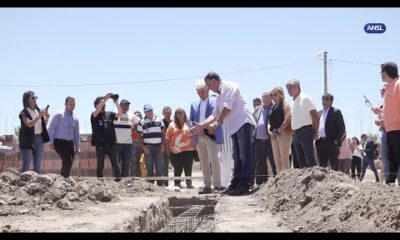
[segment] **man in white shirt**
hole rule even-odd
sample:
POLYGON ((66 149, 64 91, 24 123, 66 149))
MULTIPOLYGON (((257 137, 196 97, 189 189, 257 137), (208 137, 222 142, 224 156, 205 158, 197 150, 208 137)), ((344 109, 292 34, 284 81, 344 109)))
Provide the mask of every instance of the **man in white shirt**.
POLYGON ((316 166, 316 162, 314 152, 313 140, 317 139, 318 135, 319 125, 319 118, 316 109, 315 105, 310 97, 302 92, 301 93, 300 83, 298 79, 294 79, 287 82, 286 87, 289 94, 294 100, 292 111, 292 117, 291 126, 294 132, 293 138, 293 142, 296 153, 296 159, 298 163, 300 168, 316 166))
POLYGON ((236 83, 222 80, 218 74, 214 72, 209 72, 204 79, 209 89, 219 94, 212 114, 204 121, 196 124, 192 131, 199 132, 203 130, 203 128, 215 128, 223 123, 226 127, 232 139, 233 149, 234 169, 233 178, 230 185, 223 193, 230 195, 243 195, 249 192, 249 186, 252 164, 254 164, 253 140, 254 131, 256 123, 240 90, 238 85, 236 83))
POLYGON ((132 155, 132 143, 131 132, 132 126, 139 122, 138 118, 133 114, 128 112, 130 103, 128 100, 124 99, 119 103, 123 113, 118 119, 114 120, 114 124, 116 135, 116 143, 114 146, 117 157, 118 163, 122 165, 121 170, 121 177, 129 177, 130 166, 132 155))

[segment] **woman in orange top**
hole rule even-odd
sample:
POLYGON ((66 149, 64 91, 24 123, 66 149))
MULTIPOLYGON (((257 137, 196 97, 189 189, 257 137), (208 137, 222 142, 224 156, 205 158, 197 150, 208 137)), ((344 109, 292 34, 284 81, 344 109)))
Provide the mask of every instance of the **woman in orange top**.
MULTIPOLYGON (((192 169, 195 146, 194 148, 194 142, 191 135, 189 133, 189 127, 187 123, 188 121, 186 113, 183 108, 177 108, 174 115, 174 121, 170 123, 166 133, 166 139, 168 148, 166 149, 167 153, 170 157, 171 164, 174 168, 174 177, 180 177, 183 170, 186 177, 191 176, 192 174, 192 169)), ((191 179, 187 179, 186 182, 187 188, 193 188, 191 179)), ((175 186, 181 187, 180 182, 182 180, 175 180, 175 186)))

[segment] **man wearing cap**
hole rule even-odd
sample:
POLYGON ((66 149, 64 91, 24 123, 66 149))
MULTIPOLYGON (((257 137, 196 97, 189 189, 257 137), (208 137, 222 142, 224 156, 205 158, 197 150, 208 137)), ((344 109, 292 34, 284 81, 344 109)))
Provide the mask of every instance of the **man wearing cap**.
MULTIPOLYGON (((163 165, 162 153, 164 152, 165 135, 163 131, 164 126, 163 122, 160 117, 154 115, 152 106, 147 103, 144 107, 145 118, 140 121, 138 125, 137 130, 140 134, 140 140, 143 151, 145 155, 145 159, 148 176, 150 177, 154 176, 154 165, 155 167, 155 176, 159 177, 162 175, 163 165)), ((157 184, 159 186, 163 186, 163 181, 158 179, 157 184)), ((154 183, 154 180, 148 181, 154 183)))
POLYGON ((249 193, 249 185, 251 174, 251 167, 254 161, 253 138, 256 123, 251 113, 243 95, 236 83, 229 81, 222 80, 218 74, 214 72, 210 72, 204 78, 205 82, 209 89, 219 94, 216 101, 216 106, 214 109, 212 114, 205 120, 200 123, 196 123, 195 127, 191 129, 196 133, 200 132, 205 128, 215 129, 219 125, 224 124, 231 135, 233 147, 234 171, 233 178, 229 187, 222 193, 230 195, 243 195, 249 193))
POLYGON ((131 132, 132 126, 139 122, 138 118, 133 114, 128 112, 129 110, 130 102, 124 98, 120 103, 120 106, 122 110, 122 115, 118 119, 114 120, 114 124, 116 136, 116 143, 114 146, 118 162, 121 166, 121 176, 125 177, 129 176, 130 164, 132 156, 132 143, 131 132))

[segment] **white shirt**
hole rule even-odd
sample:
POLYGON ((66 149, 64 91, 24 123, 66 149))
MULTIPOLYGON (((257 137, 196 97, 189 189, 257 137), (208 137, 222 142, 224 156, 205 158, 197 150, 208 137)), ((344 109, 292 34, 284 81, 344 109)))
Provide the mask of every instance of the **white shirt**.
POLYGON ((213 111, 212 115, 217 119, 224 107, 232 111, 225 117, 223 122, 228 130, 230 135, 235 134, 244 124, 249 123, 255 126, 256 124, 254 119, 252 115, 249 110, 248 106, 237 84, 229 81, 221 80, 219 88, 220 94, 216 100, 216 106, 213 111))
POLYGON ((291 125, 293 130, 296 130, 300 128, 308 125, 312 125, 312 118, 310 112, 311 111, 315 109, 316 109, 315 105, 309 96, 305 94, 301 91, 300 93, 296 98, 294 101, 292 111, 292 118, 291 125))
POLYGON ((361 158, 362 158, 362 154, 361 147, 362 146, 358 145, 357 146, 356 145, 353 153, 353 157, 354 156, 361 158))
POLYGON ((331 108, 329 108, 325 110, 324 109, 320 118, 319 125, 319 137, 326 137, 325 126, 327 116, 330 109, 331 108))
POLYGON ((133 124, 137 124, 139 121, 138 117, 134 114, 130 113, 125 113, 116 120, 114 120, 114 124, 116 135, 116 142, 120 144, 132 144, 131 132, 131 128, 133 124))
MULTIPOLYGON (((39 120, 35 123, 34 128, 34 134, 41 134, 43 129, 42 128, 42 121, 40 117, 39 120)), ((35 108, 34 112, 32 109, 28 108, 27 109, 29 113, 33 119, 37 117, 39 114, 37 110, 35 108)))
POLYGON ((206 120, 206 108, 208 100, 208 98, 206 99, 205 100, 200 102, 199 120, 199 122, 204 122, 202 121, 206 120))

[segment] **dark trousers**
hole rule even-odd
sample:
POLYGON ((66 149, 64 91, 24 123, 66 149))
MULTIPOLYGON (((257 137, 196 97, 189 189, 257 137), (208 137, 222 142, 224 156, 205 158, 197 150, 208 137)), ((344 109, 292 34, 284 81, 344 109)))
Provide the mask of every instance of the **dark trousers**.
POLYGON ((386 183, 394 183, 397 177, 397 174, 400 162, 400 130, 396 130, 398 131, 393 131, 387 132, 387 141, 388 149, 389 169, 389 174, 386 183))
POLYGON ((56 139, 54 139, 54 146, 55 150, 60 157, 62 161, 62 167, 60 173, 63 177, 67 178, 70 176, 70 172, 72 167, 75 152, 74 151, 74 145, 72 140, 56 139))
POLYGON ((233 177, 231 181, 232 187, 249 188, 250 177, 251 175, 252 165, 254 161, 253 138, 255 126, 249 123, 245 123, 235 134, 231 135, 232 141, 232 148, 233 152, 232 155, 234 162, 234 166, 233 177))
POLYGON ((109 158, 112 166, 113 172, 114 177, 119 178, 121 177, 120 169, 118 165, 116 154, 113 146, 96 146, 97 167, 97 177, 103 177, 104 163, 105 157, 107 154, 109 158))
POLYGON ((332 140, 328 139, 317 139, 315 143, 316 148, 319 159, 320 166, 323 167, 328 167, 328 162, 330 163, 331 169, 337 171, 338 169, 338 163, 339 147, 332 140))
MULTIPOLYGON (((170 160, 168 155, 167 155, 166 151, 164 151, 163 156, 163 167, 162 176, 167 177, 168 177, 168 169, 170 160)), ((163 182, 163 186, 168 186, 169 184, 168 185, 168 180, 164 180, 163 182)), ((166 147, 168 147, 167 145, 166 147)))
POLYGON ((353 156, 352 160, 351 171, 351 175, 353 179, 356 179, 356 175, 359 180, 360 180, 361 166, 361 158, 356 156, 353 156), (355 172, 357 169, 357 175, 355 172))
POLYGON ((376 182, 379 182, 379 178, 377 170, 375 165, 374 160, 371 156, 370 158, 368 155, 363 157, 362 165, 362 169, 360 179, 361 182, 365 176, 366 170, 368 166, 369 165, 375 176, 376 180, 376 182))
MULTIPOLYGON (((171 158, 170 156, 171 163, 174 168, 174 177, 181 177, 183 170, 186 178, 192 176, 192 167, 193 163, 194 153, 193 151, 186 151, 179 153, 175 154, 171 153, 171 158)), ((192 185, 192 180, 190 179, 186 179, 186 183, 187 187, 192 185)), ((174 184, 176 185, 180 185, 181 181, 182 180, 174 180, 174 184)))
POLYGON ((291 149, 290 159, 292 162, 292 167, 295 168, 299 168, 299 165, 297 159, 296 152, 293 141, 292 140, 291 149))
POLYGON ((114 148, 117 159, 117 161, 121 167, 121 176, 124 177, 128 177, 129 175, 131 161, 132 155, 132 144, 118 144, 118 143, 114 145, 114 148))
POLYGON ((250 185, 254 185, 254 180, 256 180, 256 184, 261 185, 259 184, 265 183, 268 179, 268 171, 267 158, 269 162, 270 162, 274 177, 276 174, 276 168, 273 155, 271 141, 270 139, 261 140, 259 139, 255 139, 254 142, 255 160, 255 164, 253 164, 252 173, 254 174, 255 172, 256 177, 252 176, 250 181, 250 185))
POLYGON ((314 133, 312 125, 307 125, 296 130, 293 136, 293 141, 296 153, 296 158, 300 168, 311 167, 316 166, 316 162, 315 159, 313 141, 314 137, 314 133))

